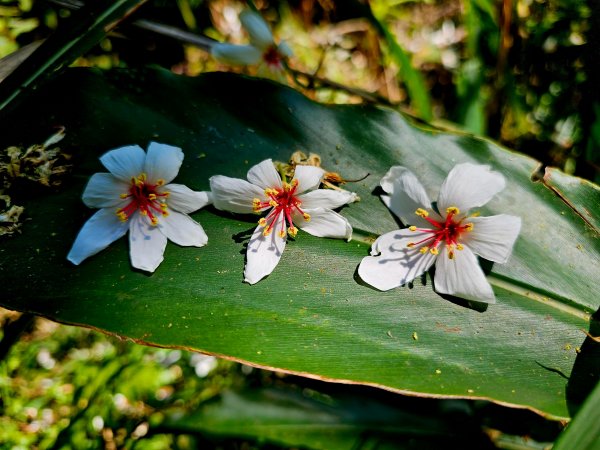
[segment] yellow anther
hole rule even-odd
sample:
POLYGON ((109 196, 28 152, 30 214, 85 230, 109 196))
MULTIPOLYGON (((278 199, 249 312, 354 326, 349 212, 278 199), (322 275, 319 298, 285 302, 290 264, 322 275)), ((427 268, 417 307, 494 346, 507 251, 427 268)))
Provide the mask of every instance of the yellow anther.
POLYGON ((296 187, 297 185, 298 187, 299 182, 298 180, 294 178, 292 181, 292 186, 296 187))
POLYGON ((407 244, 408 249, 409 248, 413 248, 415 245, 415 243, 411 242, 407 244))
POLYGON ((450 259, 454 259, 454 252, 453 250, 449 250, 448 253, 448 258, 450 259))
POLYGON ((154 217, 151 219, 151 223, 153 226, 157 226, 158 224, 158 219, 154 217))
POLYGON ((410 225, 409 230, 414 232, 415 230, 416 232, 417 228, 416 226, 411 226, 410 225))
POLYGON ((148 199, 152 201, 156 200, 157 196, 155 195, 157 194, 151 193, 148 195, 148 199))
POLYGON ((269 205, 273 207, 277 207, 278 205, 278 203, 274 200, 270 200, 269 203, 269 205))
POLYGON ((292 186, 288 183, 287 182, 283 182, 283 188, 286 192, 287 191, 291 190, 292 186))
POLYGON ((465 247, 461 244, 457 244, 456 247, 457 250, 463 250, 464 248, 465 247))
POLYGON ((451 214, 456 215, 460 213, 460 210, 456 207, 455 206, 451 206, 446 209, 447 214, 451 214))
POLYGON ((167 203, 160 203, 160 206, 162 210, 166 210, 168 206, 167 207, 167 203))
POLYGON ((428 217, 429 213, 425 210, 421 208, 418 208, 415 212, 415 214, 419 216, 424 218, 428 217))
POLYGON ((265 218, 260 218, 258 222, 259 225, 263 227, 266 226, 267 222, 265 218))
POLYGON ((298 229, 292 225, 288 229, 288 234, 293 237, 295 237, 297 235, 298 229))
POLYGON ((270 235, 271 231, 271 227, 266 227, 263 232, 263 236, 265 236, 265 237, 270 235))
POLYGON ((280 230, 278 233, 278 234, 280 238, 284 238, 286 235, 286 231, 284 230, 280 230))
POLYGON ((266 196, 276 195, 278 193, 277 190, 270 188, 266 188, 264 192, 266 196))
POLYGON ((420 247, 419 251, 421 254, 425 254, 430 249, 426 246, 425 246, 421 248, 420 247))
POLYGON ((429 250, 431 254, 436 255, 438 255, 439 251, 437 247, 434 247, 429 250))
POLYGON ((466 223, 464 227, 465 231, 472 231, 473 229, 473 223, 466 223))
POLYGON ((121 221, 123 222, 127 221, 128 217, 125 212, 124 212, 121 210, 117 210, 117 212, 116 214, 121 221))
POLYGON ((141 209, 140 212, 140 214, 146 216, 148 214, 147 210, 141 209))
MULTIPOLYGON (((165 184, 165 180, 163 179, 159 179, 156 184, 157 186, 161 186, 165 184)), ((143 174, 144 176, 144 180, 145 178, 145 174, 143 174)))
POLYGON ((130 195, 126 193, 122 193, 121 195, 120 193, 120 198, 123 199, 130 197, 128 196, 130 195))
POLYGON ((163 195, 166 199, 167 198, 170 196, 170 192, 168 191, 166 191, 162 193, 162 197, 163 195))
POLYGON ((169 212, 168 212, 164 210, 162 212, 162 216, 165 217, 169 216, 169 212))

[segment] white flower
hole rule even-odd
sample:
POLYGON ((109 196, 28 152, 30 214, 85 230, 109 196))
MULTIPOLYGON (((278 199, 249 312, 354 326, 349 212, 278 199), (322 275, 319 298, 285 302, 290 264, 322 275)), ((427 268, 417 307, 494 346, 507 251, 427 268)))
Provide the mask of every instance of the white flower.
POLYGON ((283 62, 293 54, 290 48, 284 41, 277 45, 267 24, 259 14, 250 10, 245 10, 240 15, 240 20, 244 28, 248 32, 250 39, 250 45, 235 45, 223 43, 214 44, 211 49, 211 53, 218 61, 230 65, 259 65, 259 75, 269 77, 274 77, 284 82, 283 72, 284 68, 283 62))
POLYGON ((382 189, 390 195, 381 196, 384 202, 409 228, 393 231, 379 237, 372 246, 371 255, 363 259, 358 270, 360 277, 369 284, 380 290, 388 290, 402 285, 421 275, 436 263, 434 285, 437 292, 480 302, 495 303, 495 296, 478 262, 476 254, 492 262, 504 263, 508 260, 521 226, 521 218, 504 214, 487 217, 468 216, 469 210, 482 206, 505 187, 505 177, 486 166, 465 163, 454 166, 442 185, 435 208, 431 203, 423 187, 412 172, 401 166, 393 166, 380 182, 382 189))
POLYGON ((294 176, 290 183, 282 181, 270 158, 250 168, 247 175, 248 181, 219 175, 209 178, 215 208, 236 213, 253 213, 269 212, 260 221, 249 242, 247 250, 247 262, 244 274, 246 283, 254 284, 272 272, 278 263, 286 244, 287 235, 295 237, 299 228, 315 236, 350 239, 352 232, 351 224, 345 218, 332 210, 357 199, 356 194, 346 191, 317 189, 325 172, 322 168, 300 165, 296 166, 294 176))
POLYGON ((201 247, 207 243, 208 238, 202 227, 187 215, 211 203, 208 192, 195 192, 181 184, 169 184, 178 174, 184 155, 180 148, 151 142, 146 153, 140 146, 127 146, 109 151, 99 158, 110 173, 96 173, 90 179, 83 194, 83 201, 90 208, 102 208, 88 220, 79 233, 67 257, 72 262, 78 265, 86 258, 99 252, 129 231, 130 255, 133 267, 143 270, 153 272, 163 260, 163 255, 168 239, 180 245, 201 247))

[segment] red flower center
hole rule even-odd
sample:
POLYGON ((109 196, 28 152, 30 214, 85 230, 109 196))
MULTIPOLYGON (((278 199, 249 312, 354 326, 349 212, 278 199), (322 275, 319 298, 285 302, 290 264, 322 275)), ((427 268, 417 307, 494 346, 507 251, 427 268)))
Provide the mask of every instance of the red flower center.
POLYGON ((282 66, 282 61, 283 59, 276 46, 272 44, 263 54, 263 59, 270 68, 280 69, 282 66))
POLYGON ((148 217, 152 225, 158 225, 158 215, 165 217, 168 216, 166 199, 169 195, 169 192, 160 192, 156 189, 164 185, 164 180, 158 180, 156 184, 152 184, 148 183, 146 174, 142 173, 141 175, 132 178, 128 192, 120 195, 121 199, 130 199, 130 202, 125 206, 117 210, 117 216, 123 221, 127 221, 138 209, 141 214, 148 217))
POLYGON ((287 234, 295 238, 298 230, 294 225, 292 219, 292 214, 295 210, 302 215, 306 221, 310 221, 310 215, 306 213, 300 208, 301 202, 296 195, 298 184, 298 180, 294 179, 291 184, 284 182, 282 187, 272 188, 265 189, 266 201, 262 201, 257 198, 253 199, 253 208, 255 212, 261 212, 268 208, 272 208, 267 216, 259 220, 259 225, 264 227, 263 235, 268 236, 273 230, 279 226, 279 236, 283 238, 287 234))
POLYGON ((430 234, 426 238, 418 242, 410 242, 407 246, 411 248, 422 245, 419 251, 424 254, 428 252, 436 255, 440 252, 438 248, 443 241, 448 251, 448 258, 454 259, 454 249, 460 250, 464 249, 459 240, 463 233, 472 231, 473 227, 473 223, 467 223, 463 224, 465 217, 456 220, 460 212, 458 208, 454 207, 449 207, 446 211, 447 215, 444 221, 437 221, 428 217, 428 212, 423 209, 419 208, 415 213, 430 223, 435 228, 431 229, 424 229, 413 226, 409 227, 409 230, 430 234))

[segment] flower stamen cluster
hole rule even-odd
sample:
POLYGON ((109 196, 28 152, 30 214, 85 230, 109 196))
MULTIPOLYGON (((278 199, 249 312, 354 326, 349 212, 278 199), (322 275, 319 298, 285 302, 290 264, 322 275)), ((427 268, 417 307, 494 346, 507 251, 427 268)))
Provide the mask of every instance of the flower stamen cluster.
POLYGON ((154 184, 148 183, 147 174, 143 173, 136 177, 132 177, 129 191, 120 195, 120 199, 132 199, 127 205, 117 210, 116 214, 122 222, 126 222, 137 210, 140 214, 149 218, 151 225, 155 226, 158 225, 158 220, 157 215, 164 217, 168 217, 167 205, 166 200, 171 194, 167 191, 160 192, 156 189, 166 184, 164 180, 160 179, 154 184))
POLYGON ((283 182, 281 188, 267 188, 264 192, 268 200, 262 201, 257 198, 253 198, 253 209, 255 213, 259 213, 268 208, 272 208, 268 215, 258 221, 259 225, 264 227, 263 236, 268 236, 279 223, 280 228, 278 235, 283 238, 286 234, 292 237, 297 235, 298 229, 294 226, 292 216, 294 212, 301 214, 306 221, 310 221, 310 215, 302 210, 300 206, 303 202, 295 195, 299 184, 298 179, 293 179, 291 184, 283 182))
POLYGON ((418 249, 421 254, 429 252, 434 255, 439 255, 439 247, 442 242, 445 242, 448 258, 453 260, 454 256, 454 249, 459 250, 463 250, 463 245, 458 241, 463 233, 472 231, 474 226, 471 222, 463 224, 466 216, 455 221, 456 217, 460 214, 459 208, 452 206, 446 209, 447 215, 445 221, 437 221, 430 218, 427 211, 420 208, 415 211, 415 214, 423 218, 432 225, 434 229, 419 228, 415 226, 410 226, 409 231, 423 233, 431 235, 417 242, 409 242, 406 247, 411 248, 427 243, 418 249))

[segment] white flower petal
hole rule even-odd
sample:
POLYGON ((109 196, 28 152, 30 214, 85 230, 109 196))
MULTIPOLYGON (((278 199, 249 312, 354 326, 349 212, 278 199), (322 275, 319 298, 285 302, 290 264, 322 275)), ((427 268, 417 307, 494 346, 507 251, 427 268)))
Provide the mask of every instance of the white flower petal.
POLYGON ((167 242, 167 238, 160 230, 158 226, 152 226, 146 217, 136 213, 129 220, 129 226, 130 258, 133 267, 142 270, 152 272, 157 268, 164 259, 163 255, 167 242))
POLYGON ((464 233, 462 240, 476 254, 488 260, 500 263, 505 263, 508 259, 521 228, 521 218, 514 216, 502 214, 488 217, 473 217, 466 219, 473 224, 473 230, 468 233, 464 233))
POLYGON ((142 148, 136 145, 132 145, 118 148, 107 152, 99 158, 102 163, 114 176, 127 183, 130 183, 132 177, 138 177, 143 171, 146 154, 142 148))
POLYGON ((265 49, 274 43, 273 36, 269 27, 263 18, 257 13, 251 10, 244 10, 239 17, 244 28, 248 33, 252 44, 263 50, 265 49))
POLYGON ((298 180, 298 185, 296 193, 299 194, 306 191, 318 188, 325 173, 325 171, 319 167, 302 165, 297 165, 294 172, 294 179, 298 180))
POLYGON ((285 41, 281 41, 277 48, 278 53, 284 57, 285 58, 289 58, 293 56, 293 52, 290 46, 285 41))
POLYGON ((160 230, 168 239, 177 244, 183 246, 193 246, 200 247, 206 245, 208 238, 201 225, 185 214, 182 214, 175 211, 171 211, 168 216, 160 218, 158 226, 160 230))
POLYGON ((95 173, 90 179, 84 191, 82 198, 84 203, 91 208, 115 208, 125 202, 120 196, 122 194, 127 194, 129 190, 130 185, 117 178, 109 173, 95 173))
POLYGON ((148 147, 144 171, 150 184, 155 184, 159 179, 163 180, 165 184, 171 182, 177 175, 184 159, 184 154, 181 148, 155 142, 151 142, 148 147))
POLYGON ((386 291, 410 282, 427 271, 436 260, 436 256, 428 252, 424 254, 419 252, 419 247, 408 248, 408 244, 428 237, 427 233, 412 232, 407 229, 403 229, 387 233, 379 237, 372 246, 371 254, 380 256, 370 256, 363 258, 358 269, 358 273, 362 280, 379 290, 386 291))
POLYGON ((168 208, 187 214, 194 212, 212 203, 212 197, 209 192, 203 191, 194 191, 184 185, 178 184, 169 184, 160 189, 159 192, 170 192, 167 201, 168 208))
POLYGON ((253 199, 258 198, 262 200, 266 199, 264 191, 258 187, 244 180, 240 179, 232 178, 220 175, 216 175, 209 179, 214 206, 218 209, 238 213, 253 213, 253 199))
POLYGON ((264 189, 282 187, 282 181, 280 176, 276 170, 271 159, 267 159, 253 166, 247 173, 247 178, 249 182, 264 189))
POLYGON ((305 209, 323 208, 334 209, 353 202, 357 200, 357 195, 352 192, 343 190, 343 191, 328 189, 317 189, 301 195, 297 197, 302 203, 300 208, 305 209))
POLYGON ((416 215, 415 212, 418 208, 423 208, 431 211, 431 202, 425 190, 417 178, 411 171, 404 167, 400 166, 393 166, 380 181, 380 185, 390 196, 381 196, 382 200, 391 211, 406 225, 412 225, 429 228, 430 224, 421 217, 416 215))
POLYGON ((286 244, 286 237, 281 238, 276 229, 267 236, 263 236, 264 227, 258 226, 255 230, 249 242, 247 249, 247 261, 244 273, 245 281, 250 284, 255 284, 263 278, 271 273, 278 264, 286 244))
POLYGON ((478 262, 477 258, 467 246, 464 246, 463 250, 455 250, 453 259, 448 258, 447 248, 443 246, 437 259, 435 277, 434 279, 435 289, 438 293, 448 294, 470 300, 487 303, 495 303, 495 297, 492 288, 486 279, 485 275, 478 262))
POLYGON ((310 215, 310 220, 306 221, 303 216, 296 212, 292 216, 293 221, 296 226, 314 236, 344 239, 349 240, 352 234, 352 228, 347 219, 339 214, 329 209, 321 208, 303 210, 310 215))
POLYGON ((114 210, 110 209, 100 209, 86 222, 80 231, 67 257, 68 260, 77 265, 87 258, 101 251, 113 242, 121 237, 127 232, 128 226, 127 222, 122 222, 117 216, 114 210))
POLYGON ((504 189, 506 182, 504 176, 497 172, 493 172, 489 166, 464 163, 455 166, 449 173, 440 190, 437 206, 439 210, 443 215, 448 207, 457 207, 461 212, 465 213, 470 209, 484 205, 494 196, 499 192, 504 189))
POLYGON ((262 54, 261 50, 254 46, 250 45, 235 45, 223 43, 216 43, 211 49, 212 56, 220 62, 229 65, 254 65, 260 63, 262 59, 262 54))

